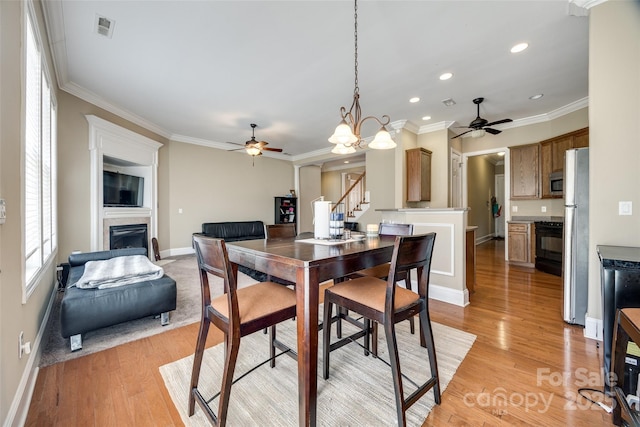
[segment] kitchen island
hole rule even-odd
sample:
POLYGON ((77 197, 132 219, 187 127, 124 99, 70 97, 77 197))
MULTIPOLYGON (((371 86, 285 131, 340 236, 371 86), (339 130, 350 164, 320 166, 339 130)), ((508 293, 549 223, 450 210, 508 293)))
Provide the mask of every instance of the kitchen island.
POLYGON ((429 297, 434 299, 461 306, 469 305, 469 295, 470 291, 467 287, 466 249, 467 245, 467 235, 471 236, 475 233, 467 233, 467 208, 399 208, 397 209, 377 209, 381 214, 383 222, 396 223, 409 223, 414 225, 414 234, 420 234, 432 232, 436 232, 436 238, 431 267, 429 297))

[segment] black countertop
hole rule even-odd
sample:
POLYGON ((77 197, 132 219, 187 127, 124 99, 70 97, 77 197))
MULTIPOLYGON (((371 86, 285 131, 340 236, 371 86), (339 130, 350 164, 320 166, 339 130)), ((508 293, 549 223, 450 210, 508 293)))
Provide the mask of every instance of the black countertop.
POLYGON ((596 249, 603 267, 607 268, 636 269, 640 269, 640 247, 609 246, 607 245, 598 245, 596 249))

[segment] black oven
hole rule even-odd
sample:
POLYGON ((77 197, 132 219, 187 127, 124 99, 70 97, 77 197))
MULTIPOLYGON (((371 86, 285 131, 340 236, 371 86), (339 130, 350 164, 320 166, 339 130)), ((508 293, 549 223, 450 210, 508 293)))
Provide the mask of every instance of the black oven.
POLYGON ((536 247, 535 268, 558 276, 562 276, 563 228, 563 222, 540 221, 535 223, 536 247))

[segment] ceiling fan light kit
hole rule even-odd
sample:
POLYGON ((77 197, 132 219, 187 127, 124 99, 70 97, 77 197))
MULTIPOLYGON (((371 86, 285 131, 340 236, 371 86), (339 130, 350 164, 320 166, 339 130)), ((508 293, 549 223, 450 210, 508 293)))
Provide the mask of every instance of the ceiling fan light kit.
POLYGON ((480 117, 480 111, 479 113, 480 104, 485 100, 481 96, 480 98, 476 98, 472 101, 477 107, 477 117, 467 126, 468 130, 457 135, 452 138, 453 139, 460 137, 467 134, 473 138, 480 138, 484 136, 487 132, 493 135, 496 135, 502 132, 501 130, 494 129, 489 126, 510 122, 512 122, 512 119, 503 119, 493 122, 489 122, 485 119, 480 117))
POLYGON ((355 72, 355 85, 352 105, 348 111, 342 106, 340 110, 342 119, 340 123, 336 128, 334 133, 327 141, 337 145, 330 152, 337 154, 347 154, 355 152, 355 148, 365 148, 366 144, 361 135, 361 127, 364 122, 370 119, 377 121, 382 127, 376 134, 373 141, 367 145, 373 149, 390 149, 396 147, 396 143, 392 139, 386 127, 390 122, 390 117, 384 114, 381 120, 373 116, 368 116, 361 119, 361 108, 359 102, 358 71, 358 45, 357 22, 357 0, 354 0, 354 26, 355 64, 354 68, 355 72))

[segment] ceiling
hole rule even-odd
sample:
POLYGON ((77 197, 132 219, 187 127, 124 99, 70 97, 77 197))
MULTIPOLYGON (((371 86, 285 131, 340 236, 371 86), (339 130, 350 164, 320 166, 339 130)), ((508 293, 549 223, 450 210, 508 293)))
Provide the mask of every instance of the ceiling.
MULTIPOLYGON (((283 148, 284 153, 267 155, 298 160, 333 148, 327 140, 340 120, 339 107, 351 105, 354 87, 354 21, 352 1, 113 1, 61 1, 43 1, 58 83, 66 91, 174 140, 204 144, 225 149, 238 148, 225 142, 243 143, 251 137, 250 123, 257 123, 256 139, 268 141, 270 147, 283 148), (94 28, 97 15, 114 21, 112 38, 99 35, 94 28)), ((477 116, 473 98, 484 97, 479 114, 489 122, 510 117, 515 123, 495 127, 501 129, 551 118, 587 105, 588 87, 588 17, 580 15, 584 10, 565 0, 521 1, 360 1, 358 8, 359 89, 363 116, 389 114, 394 127, 403 126, 417 133, 438 129, 467 125, 477 116), (519 54, 510 53, 511 46, 526 41, 530 47, 519 54), (443 72, 454 73, 450 80, 438 80, 443 72), (457 104, 447 107, 441 101, 451 97, 457 104), (545 94, 540 100, 529 100, 535 94, 545 94), (409 103, 410 97, 420 97, 419 103, 409 103)), ((372 136, 379 127, 372 119, 363 126, 362 137, 372 136)))

